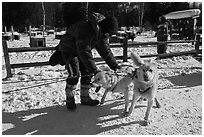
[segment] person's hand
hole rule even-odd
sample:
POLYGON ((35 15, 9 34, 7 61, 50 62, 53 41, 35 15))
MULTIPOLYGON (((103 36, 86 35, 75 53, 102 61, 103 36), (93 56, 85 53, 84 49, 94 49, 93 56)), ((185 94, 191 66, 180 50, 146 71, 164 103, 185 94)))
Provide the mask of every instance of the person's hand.
POLYGON ((91 83, 94 83, 98 85, 102 85, 106 83, 107 82, 105 77, 105 73, 103 71, 99 71, 98 74, 97 72, 93 79, 93 82, 91 83))
POLYGON ((117 65, 114 69, 115 72, 120 72, 122 67, 119 65, 117 65))
POLYGON ((125 64, 121 64, 119 65, 117 66, 119 67, 115 67, 117 68, 113 71, 116 73, 133 73, 131 72, 135 70, 134 69, 132 65, 125 64))

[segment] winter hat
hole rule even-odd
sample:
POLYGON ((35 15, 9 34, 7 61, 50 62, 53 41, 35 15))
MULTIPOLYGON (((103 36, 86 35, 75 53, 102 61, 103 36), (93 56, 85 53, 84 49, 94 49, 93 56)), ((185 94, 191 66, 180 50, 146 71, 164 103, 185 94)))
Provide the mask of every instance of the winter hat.
POLYGON ((113 34, 117 34, 118 30, 118 24, 117 20, 114 16, 112 17, 108 17, 103 20, 100 22, 99 21, 99 25, 101 29, 101 30, 104 34, 107 33, 113 34))

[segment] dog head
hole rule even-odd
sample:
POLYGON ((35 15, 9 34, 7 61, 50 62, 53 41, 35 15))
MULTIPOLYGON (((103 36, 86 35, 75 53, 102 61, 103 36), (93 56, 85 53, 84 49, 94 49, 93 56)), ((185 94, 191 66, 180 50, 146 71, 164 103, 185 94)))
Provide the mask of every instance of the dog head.
POLYGON ((113 93, 117 92, 121 92, 121 94, 130 83, 131 83, 132 79, 131 79, 132 77, 129 71, 132 71, 127 68, 126 70, 125 68, 126 73, 122 71, 120 72, 116 72, 118 73, 113 72, 110 70, 111 71, 106 71, 107 69, 104 71, 106 82, 107 83, 101 83, 99 79, 98 81, 97 79, 92 81, 92 87, 97 87, 96 90, 97 93, 100 89, 102 87, 107 90, 112 91, 113 93))
POLYGON ((131 53, 131 58, 133 62, 138 68, 136 68, 133 75, 134 75, 133 78, 134 79, 136 80, 138 84, 144 86, 142 87, 147 87, 151 86, 154 80, 157 76, 158 75, 157 73, 157 69, 156 64, 153 63, 153 60, 145 62, 140 58, 140 56, 134 53, 131 53))
POLYGON ((94 87, 98 87, 109 88, 111 86, 110 81, 111 81, 110 76, 111 69, 106 65, 103 65, 99 66, 99 69, 103 72, 105 79, 105 84, 104 81, 102 81, 98 79, 94 79, 94 76, 91 81, 91 86, 94 87))
POLYGON ((94 80, 92 78, 92 82, 90 83, 92 83, 92 87, 100 87, 107 88, 111 86, 110 82, 111 80, 108 74, 106 73, 104 73, 105 77, 105 81, 107 82, 103 83, 102 84, 101 80, 96 80, 98 79, 94 80))

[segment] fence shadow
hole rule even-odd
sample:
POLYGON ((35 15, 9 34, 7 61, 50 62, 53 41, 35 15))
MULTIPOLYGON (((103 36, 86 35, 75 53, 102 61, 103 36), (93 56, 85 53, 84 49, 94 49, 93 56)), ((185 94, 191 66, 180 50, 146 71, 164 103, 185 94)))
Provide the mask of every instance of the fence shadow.
POLYGON ((56 106, 48 107, 40 109, 34 109, 25 111, 21 111, 12 113, 2 112, 2 116, 3 130, 2 135, 21 135, 25 134, 46 135, 66 135, 64 134, 73 135, 94 135, 100 133, 124 126, 134 124, 141 124, 141 121, 137 121, 128 123, 121 123, 114 125, 102 127, 100 123, 122 118, 124 118, 120 116, 122 111, 121 109, 114 109, 112 108, 120 105, 124 102, 120 100, 117 100, 113 103, 101 106, 94 107, 84 106, 77 104, 77 110, 73 112, 68 111, 65 106, 56 106), (14 128, 7 129, 6 130, 4 126, 7 124, 12 124, 14 128), (102 119, 108 115, 109 119, 102 119), (28 116, 32 117, 29 120, 28 116), (38 114, 38 116, 35 115, 38 114))

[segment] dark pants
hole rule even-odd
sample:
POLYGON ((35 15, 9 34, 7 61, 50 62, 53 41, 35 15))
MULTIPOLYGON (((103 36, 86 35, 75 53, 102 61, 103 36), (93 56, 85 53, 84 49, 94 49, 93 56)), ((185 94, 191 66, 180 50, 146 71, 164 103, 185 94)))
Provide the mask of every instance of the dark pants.
POLYGON ((69 74, 68 79, 67 77, 66 83, 70 85, 76 85, 78 83, 80 74, 81 74, 81 79, 80 81, 82 85, 89 85, 91 81, 91 76, 88 75, 90 74, 81 61, 77 56, 74 56, 71 52, 71 54, 67 52, 61 52, 62 56, 64 62, 66 62, 65 67, 69 74))
MULTIPOLYGON (((160 54, 166 53, 167 48, 167 44, 165 43, 163 44, 158 44, 157 47, 157 53, 160 54)), ((162 42, 167 41, 167 38, 169 37, 165 36, 158 36, 157 39, 158 42, 162 42)))

